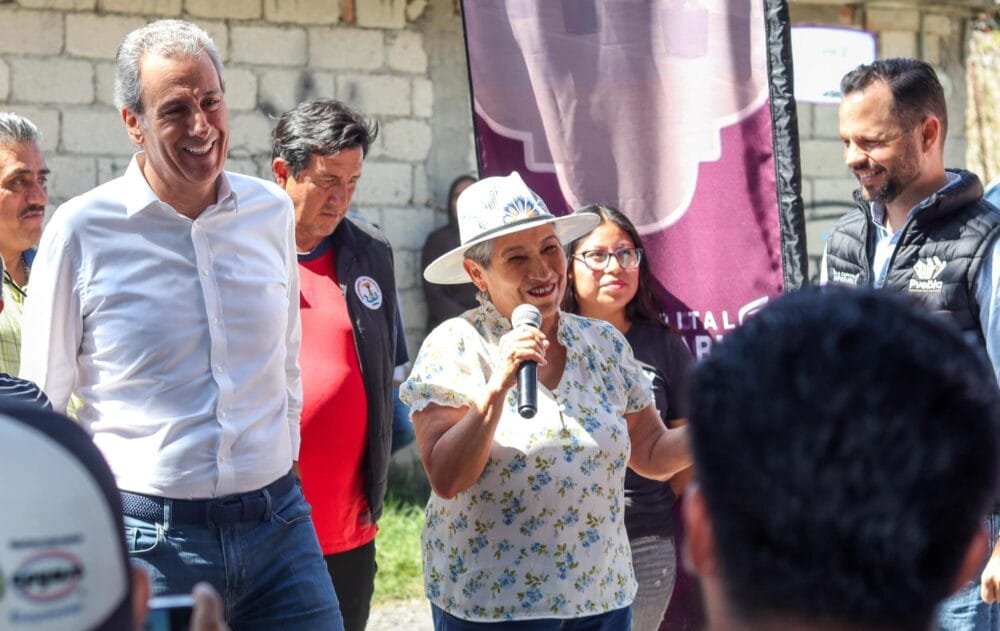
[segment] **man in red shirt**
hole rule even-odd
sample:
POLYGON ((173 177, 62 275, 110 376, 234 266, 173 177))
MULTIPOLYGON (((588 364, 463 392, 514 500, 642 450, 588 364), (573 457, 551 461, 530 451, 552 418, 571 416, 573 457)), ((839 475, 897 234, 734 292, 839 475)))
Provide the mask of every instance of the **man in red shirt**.
POLYGON ((378 127, 335 100, 305 102, 282 116, 272 134, 272 173, 294 202, 300 279, 300 306, 303 342, 300 354, 304 401, 301 425, 302 441, 299 464, 305 496, 313 508, 313 519, 348 631, 363 631, 367 621, 376 572, 374 540, 385 491, 392 430, 392 374, 395 366, 407 360, 404 340, 398 333, 398 314, 391 247, 379 230, 346 217, 369 146, 377 135, 378 127))

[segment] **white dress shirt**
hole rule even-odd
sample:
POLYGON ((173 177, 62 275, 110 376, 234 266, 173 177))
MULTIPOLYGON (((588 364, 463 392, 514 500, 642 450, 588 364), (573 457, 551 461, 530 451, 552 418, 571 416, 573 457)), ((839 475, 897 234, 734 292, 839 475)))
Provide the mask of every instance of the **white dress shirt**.
POLYGON ((124 490, 174 498, 211 498, 261 488, 287 472, 298 452, 301 385, 297 360, 300 342, 298 274, 294 242, 294 215, 291 201, 279 186, 233 172, 220 175, 216 201, 192 221, 158 199, 138 167, 141 153, 134 157, 125 174, 60 206, 45 229, 32 272, 32 289, 24 311, 21 374, 37 383, 49 395, 56 409, 63 410, 71 394, 80 397, 79 420, 92 434, 124 490))

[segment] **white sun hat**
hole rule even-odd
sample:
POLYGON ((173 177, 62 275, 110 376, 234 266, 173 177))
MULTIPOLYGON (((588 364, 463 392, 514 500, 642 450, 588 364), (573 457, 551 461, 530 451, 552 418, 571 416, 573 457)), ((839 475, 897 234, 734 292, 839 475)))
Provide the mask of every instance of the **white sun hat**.
POLYGON ((559 217, 552 214, 540 197, 527 186, 516 170, 506 177, 488 177, 473 183, 462 192, 457 201, 457 215, 461 245, 432 261, 424 271, 424 278, 429 282, 440 284, 458 284, 472 282, 463 266, 464 254, 469 248, 489 240, 552 223, 557 238, 564 245, 590 232, 602 221, 596 213, 580 213, 559 217))

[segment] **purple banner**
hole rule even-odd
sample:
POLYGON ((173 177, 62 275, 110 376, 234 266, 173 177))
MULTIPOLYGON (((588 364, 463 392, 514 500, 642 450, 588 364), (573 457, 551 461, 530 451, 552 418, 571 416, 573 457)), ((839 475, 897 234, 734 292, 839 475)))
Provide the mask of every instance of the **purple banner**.
POLYGON ((640 229, 667 307, 666 318, 683 334, 697 357, 707 353, 712 343, 777 294, 800 283, 805 274, 797 152, 775 147, 794 145, 794 101, 775 95, 775 88, 790 87, 791 70, 782 47, 788 31, 784 1, 733 2, 729 0, 466 0, 463 4, 480 173, 486 177, 517 170, 557 215, 591 203, 605 203, 624 211, 640 229))

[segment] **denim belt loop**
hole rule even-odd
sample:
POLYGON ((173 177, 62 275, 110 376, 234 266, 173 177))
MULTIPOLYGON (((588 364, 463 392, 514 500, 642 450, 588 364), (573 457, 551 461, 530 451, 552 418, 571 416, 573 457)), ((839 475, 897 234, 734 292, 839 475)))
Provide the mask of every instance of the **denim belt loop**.
POLYGON ((163 504, 163 528, 166 533, 170 530, 171 522, 171 518, 172 508, 173 504, 171 499, 165 497, 163 504))
POLYGON ((265 510, 262 520, 265 521, 270 521, 272 514, 273 503, 272 500, 271 495, 268 489, 264 488, 262 491, 262 494, 266 503, 265 510))

